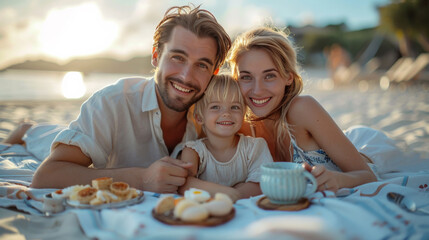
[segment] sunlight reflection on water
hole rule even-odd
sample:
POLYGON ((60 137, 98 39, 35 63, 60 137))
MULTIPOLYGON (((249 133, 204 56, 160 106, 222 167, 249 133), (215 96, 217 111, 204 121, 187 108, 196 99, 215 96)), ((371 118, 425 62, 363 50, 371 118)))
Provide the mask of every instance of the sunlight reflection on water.
MULTIPOLYGON (((29 100, 61 100, 66 99, 62 92, 62 80, 67 72, 44 71, 30 70, 7 70, 0 73, 0 101, 29 100)), ((114 83, 119 79, 125 77, 136 76, 136 74, 120 74, 98 73, 93 73, 89 74, 84 74, 83 79, 86 89, 86 94, 81 98, 85 99, 98 90, 110 84, 114 83)), ((304 80, 304 88, 308 90, 317 89, 322 89, 326 88, 323 84, 327 81, 328 75, 326 69, 320 68, 309 68, 301 73, 304 80)))
MULTIPOLYGON (((29 100, 52 100, 65 99, 65 98, 62 92, 62 80, 67 72, 44 71, 30 70, 9 70, 0 72, 0 101, 29 100)), ((83 75, 83 79, 86 89, 86 94, 81 98, 86 98, 98 90, 106 86, 115 82, 121 78, 131 76, 136 76, 136 74, 114 74, 92 73, 87 75, 83 75)))

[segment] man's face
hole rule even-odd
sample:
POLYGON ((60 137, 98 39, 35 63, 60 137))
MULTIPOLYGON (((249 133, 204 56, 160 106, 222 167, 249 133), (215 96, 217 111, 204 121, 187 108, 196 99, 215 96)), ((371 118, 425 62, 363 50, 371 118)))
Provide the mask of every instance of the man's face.
POLYGON ((201 98, 209 82, 214 71, 214 66, 217 49, 216 41, 212 38, 206 37, 200 38, 190 31, 180 26, 178 26, 173 29, 170 40, 163 45, 162 54, 158 57, 152 56, 152 64, 158 68, 155 78, 157 85, 157 95, 162 99, 162 103, 170 109, 179 112, 186 111, 194 103, 201 98))

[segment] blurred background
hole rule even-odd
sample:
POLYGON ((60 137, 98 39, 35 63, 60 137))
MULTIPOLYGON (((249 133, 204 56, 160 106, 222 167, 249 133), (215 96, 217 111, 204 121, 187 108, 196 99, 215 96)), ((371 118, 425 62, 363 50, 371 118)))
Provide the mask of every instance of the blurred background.
MULTIPOLYGON (((119 78, 132 75, 151 75, 150 54, 153 33, 156 25, 168 8, 175 5, 186 5, 189 1, 159 0, 155 1, 141 0, 15 0, 17 1, 0 1, 0 101, 71 99, 84 99, 100 88, 115 81, 119 78)), ((357 1, 335 0, 303 0, 299 1, 285 0, 262 1, 256 0, 212 0, 200 1, 196 0, 191 2, 200 5, 213 13, 233 39, 238 34, 252 27, 266 24, 288 29, 299 51, 299 60, 302 65, 304 79, 317 81, 316 87, 328 90, 339 86, 350 85, 362 91, 366 91, 372 87, 378 87, 386 90, 395 82, 422 79, 427 79, 427 64, 429 57, 423 54, 429 50, 429 1, 425 0, 396 1, 392 0, 365 0, 357 1), (401 67, 412 73, 400 79, 394 71, 401 67), (415 64, 418 59, 420 64, 417 70, 415 64)))
POLYGON ((78 116, 81 104, 95 91, 124 77, 136 75, 151 76, 150 54, 154 29, 168 8, 177 5, 185 5, 191 2, 213 13, 233 39, 240 33, 255 26, 270 25, 287 29, 298 50, 304 84, 304 94, 309 94, 319 101, 342 129, 357 125, 365 125, 383 131, 405 149, 409 148, 429 158, 428 146, 429 142, 429 39, 429 0, 295 0, 185 0, 13 0, 0 2, 0 142, 24 119, 31 119, 38 123, 50 123, 66 125, 78 116))

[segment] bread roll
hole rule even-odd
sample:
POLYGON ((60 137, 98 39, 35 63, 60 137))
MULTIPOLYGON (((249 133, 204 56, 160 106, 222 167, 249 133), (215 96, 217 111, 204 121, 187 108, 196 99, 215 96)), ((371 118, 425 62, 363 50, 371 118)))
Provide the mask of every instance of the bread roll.
POLYGON ((192 206, 185 209, 184 210, 181 214, 181 220, 185 221, 186 222, 199 222, 203 221, 209 217, 209 213, 207 209, 200 204, 194 206, 192 206))
POLYGON ((212 200, 212 201, 202 204, 208 211, 211 216, 214 216, 219 217, 224 216, 231 212, 233 205, 230 203, 226 201, 222 200, 212 200))
POLYGON ((175 203, 174 197, 170 195, 166 196, 165 196, 160 199, 155 207, 155 212, 158 214, 165 214, 173 210, 175 206, 174 201, 175 203))
POLYGON ((214 199, 217 200, 221 200, 226 201, 232 205, 233 205, 233 203, 232 199, 229 197, 230 196, 224 193, 216 193, 214 199))
POLYGON ((192 200, 187 199, 183 199, 175 206, 174 211, 174 217, 180 219, 183 211, 187 208, 198 205, 198 203, 192 200))

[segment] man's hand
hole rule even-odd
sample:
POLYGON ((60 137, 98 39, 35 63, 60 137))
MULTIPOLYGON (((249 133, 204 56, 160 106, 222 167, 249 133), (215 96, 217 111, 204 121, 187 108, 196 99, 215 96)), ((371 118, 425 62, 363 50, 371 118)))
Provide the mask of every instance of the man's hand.
POLYGON ((179 160, 168 157, 165 157, 153 163, 149 168, 145 169, 144 174, 142 177, 143 181, 143 190, 161 193, 177 193, 178 187, 184 185, 186 181, 186 177, 188 176, 188 169, 192 167, 192 164, 179 160))

